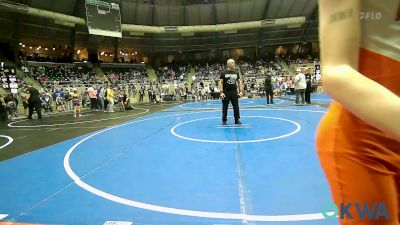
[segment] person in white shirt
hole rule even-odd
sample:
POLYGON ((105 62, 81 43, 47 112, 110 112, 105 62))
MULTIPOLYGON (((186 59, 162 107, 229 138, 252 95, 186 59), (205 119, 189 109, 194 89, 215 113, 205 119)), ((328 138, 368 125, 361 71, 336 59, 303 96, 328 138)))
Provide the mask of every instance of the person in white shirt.
POLYGON ((295 84, 296 102, 294 103, 299 104, 299 99, 301 95, 302 100, 302 104, 305 104, 305 90, 307 85, 306 80, 305 74, 301 73, 301 69, 297 68, 299 69, 296 69, 297 75, 296 73, 294 82, 295 84))

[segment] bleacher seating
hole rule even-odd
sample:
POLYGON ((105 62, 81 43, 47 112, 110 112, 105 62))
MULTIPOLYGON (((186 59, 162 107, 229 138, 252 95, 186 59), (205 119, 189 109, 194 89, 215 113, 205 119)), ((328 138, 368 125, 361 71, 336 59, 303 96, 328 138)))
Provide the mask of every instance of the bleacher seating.
POLYGON ((103 79, 98 75, 92 71, 91 64, 83 63, 66 64, 58 63, 35 63, 31 62, 26 65, 24 69, 27 75, 38 81, 42 86, 47 87, 53 85, 68 86, 66 85, 83 86, 87 86, 93 84, 99 84, 103 83, 103 79))

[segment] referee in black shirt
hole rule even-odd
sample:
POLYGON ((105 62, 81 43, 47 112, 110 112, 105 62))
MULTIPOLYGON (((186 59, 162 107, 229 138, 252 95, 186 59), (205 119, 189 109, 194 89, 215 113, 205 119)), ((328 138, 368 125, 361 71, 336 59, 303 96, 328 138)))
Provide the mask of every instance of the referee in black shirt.
POLYGON ((243 86, 241 82, 239 72, 235 68, 235 62, 232 58, 227 61, 227 69, 221 72, 220 81, 220 85, 222 104, 223 105, 222 110, 222 124, 225 125, 227 124, 227 112, 229 103, 231 102, 233 107, 234 111, 235 124, 241 124, 240 118, 239 103, 239 99, 243 94, 243 86), (240 92, 238 95, 238 86, 240 88, 240 92))
POLYGON ((26 96, 28 100, 29 114, 28 119, 32 119, 33 111, 34 110, 35 110, 38 116, 38 119, 42 119, 41 108, 41 103, 39 91, 31 85, 30 86, 27 90, 28 94, 27 96, 26 96))

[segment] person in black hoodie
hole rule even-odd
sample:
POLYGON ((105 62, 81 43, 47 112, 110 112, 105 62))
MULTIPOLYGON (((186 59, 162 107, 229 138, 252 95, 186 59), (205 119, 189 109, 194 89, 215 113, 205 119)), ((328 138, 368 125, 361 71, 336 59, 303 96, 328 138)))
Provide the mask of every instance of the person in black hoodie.
POLYGON ((30 86, 27 90, 28 94, 27 96, 26 96, 28 100, 29 112, 29 114, 28 119, 32 119, 33 111, 35 110, 38 116, 38 119, 42 119, 41 109, 41 105, 40 94, 38 90, 31 85, 30 86))
POLYGON ((306 84, 307 84, 305 92, 305 100, 306 104, 311 104, 311 100, 312 86, 310 70, 308 69, 305 75, 306 79, 306 84))
POLYGON ((272 84, 271 75, 267 75, 267 76, 264 83, 265 90, 266 96, 266 100, 267 104, 274 104, 273 99, 273 88, 272 84))

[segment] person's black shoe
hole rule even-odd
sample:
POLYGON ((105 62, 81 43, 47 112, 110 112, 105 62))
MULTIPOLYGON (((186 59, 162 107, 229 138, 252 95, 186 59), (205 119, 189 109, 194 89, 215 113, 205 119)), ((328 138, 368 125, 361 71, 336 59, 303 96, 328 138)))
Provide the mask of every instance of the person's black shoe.
POLYGON ((224 121, 223 120, 222 125, 227 125, 227 123, 228 122, 224 121))
POLYGON ((239 119, 235 121, 235 124, 240 125, 242 124, 240 120, 241 119, 239 119))

